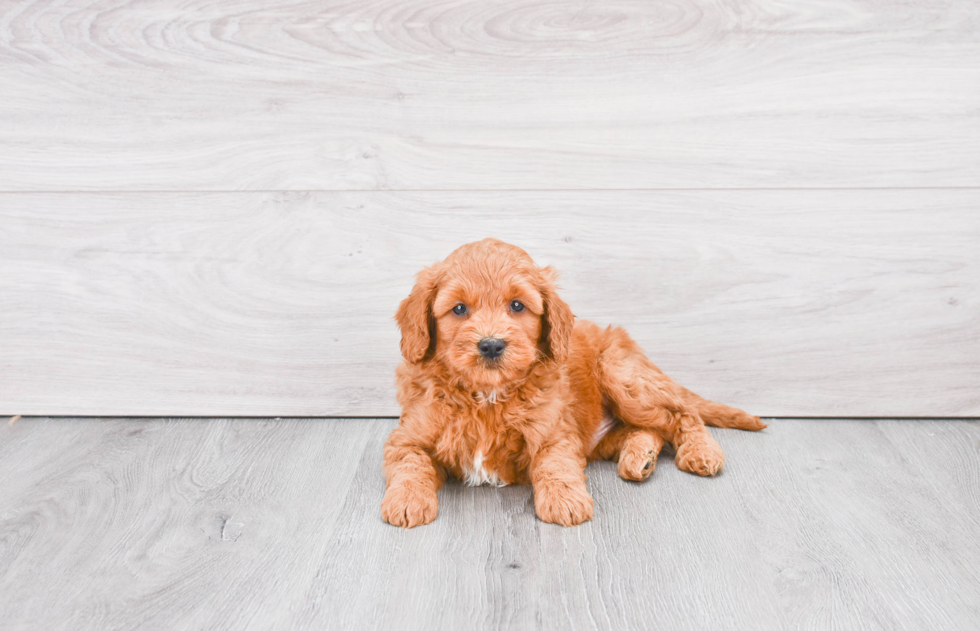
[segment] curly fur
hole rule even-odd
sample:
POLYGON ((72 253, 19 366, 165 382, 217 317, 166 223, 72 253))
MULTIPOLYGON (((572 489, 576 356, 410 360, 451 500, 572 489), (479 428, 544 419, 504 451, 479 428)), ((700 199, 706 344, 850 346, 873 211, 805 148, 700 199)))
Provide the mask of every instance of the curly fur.
POLYGON ((624 330, 576 320, 569 307, 557 294, 553 269, 537 267, 524 250, 491 238, 459 247, 445 260, 420 272, 415 287, 396 312, 404 361, 397 369, 398 399, 403 411, 398 425, 384 445, 384 469, 387 484, 381 516, 391 524, 408 528, 431 522, 438 514, 437 490, 449 474, 470 484, 533 484, 536 514, 544 521, 569 526, 590 520, 594 504, 586 486, 585 465, 591 459, 619 460, 619 476, 629 480, 645 480, 655 468, 657 455, 666 440, 674 446, 678 468, 701 475, 716 475, 724 464, 724 454, 704 425, 754 430, 766 427, 759 418, 732 407, 708 401, 678 385, 651 363, 624 330), (501 358, 488 362, 476 347, 488 335, 507 342, 501 358), (510 306, 515 299, 526 307, 517 313, 510 306), (468 309, 463 316, 452 311, 460 303, 468 309))

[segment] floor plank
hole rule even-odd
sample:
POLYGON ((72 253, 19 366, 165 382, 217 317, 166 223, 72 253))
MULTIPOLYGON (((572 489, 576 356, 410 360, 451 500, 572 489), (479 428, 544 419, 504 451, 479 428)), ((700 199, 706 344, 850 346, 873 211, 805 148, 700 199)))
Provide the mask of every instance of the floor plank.
MULTIPOLYGON (((968 628, 980 618, 980 544, 975 523, 949 508, 913 470, 888 438, 897 430, 916 434, 920 441, 929 442, 933 424, 956 421, 895 421, 889 426, 877 421, 797 421, 778 421, 767 435, 766 449, 754 451, 750 435, 728 431, 732 440, 745 448, 744 465, 730 468, 754 530, 761 558, 769 568, 784 609, 793 612, 788 625, 793 628, 883 628, 887 629, 968 628)), ((962 454, 957 466, 976 468, 980 462, 976 455, 962 454)), ((966 479, 963 486, 977 483, 966 479)))
POLYGON ((969 516, 980 532, 980 468, 976 464, 980 454, 980 424, 969 421, 933 422, 920 428, 897 421, 879 421, 886 428, 888 439, 902 455, 909 469, 927 485, 933 495, 944 503, 948 511, 969 516))
POLYGON ((624 326, 664 371, 699 394, 769 416, 977 416, 980 410, 980 216, 980 189, 892 191, 694 191, 334 193, 122 194, 0 194, 0 358, 0 414, 397 416, 392 372, 400 360, 393 314, 421 268, 443 258, 462 243, 493 235, 525 247, 537 261, 560 270, 561 294, 580 318, 624 326))
POLYGON ((450 0, 375 0, 364 2, 263 1, 148 3, 131 0, 85 0, 66 2, 29 1, 0 3, 0 121, 0 190, 328 190, 702 188, 977 186, 980 175, 980 6, 973 0, 930 2, 825 0, 817 6, 774 0, 692 3, 637 0, 555 3, 526 0, 487 4, 450 0))
POLYGON ((544 524, 534 517, 530 488, 474 489, 450 483, 440 494, 440 515, 432 525, 406 532, 380 522, 381 446, 394 420, 280 419, 260 420, 23 418, 0 428, 0 624, 4 628, 128 629, 133 628, 461 628, 769 628, 967 629, 980 619, 980 546, 976 538, 980 421, 914 421, 776 420, 761 434, 714 430, 729 455, 724 474, 711 480, 678 472, 666 453, 651 480, 641 484, 619 481, 612 463, 590 464, 590 487, 596 501, 596 520, 571 530, 544 524))

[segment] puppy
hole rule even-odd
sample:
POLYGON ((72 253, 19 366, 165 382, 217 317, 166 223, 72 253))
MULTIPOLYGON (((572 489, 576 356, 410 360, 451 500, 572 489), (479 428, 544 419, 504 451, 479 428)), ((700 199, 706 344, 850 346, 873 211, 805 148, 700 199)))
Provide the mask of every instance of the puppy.
POLYGON ((449 473, 471 485, 532 484, 537 517, 547 522, 570 526, 590 520, 594 504, 586 486, 585 465, 596 458, 618 460, 618 475, 627 480, 644 480, 651 474, 665 440, 673 444, 677 467, 705 477, 719 473, 725 454, 704 425, 754 430, 766 428, 759 418, 732 407, 708 401, 678 385, 655 366, 623 329, 576 321, 568 305, 557 296, 553 269, 537 267, 524 250, 491 238, 459 247, 444 261, 421 271, 410 295, 400 304, 396 317, 401 333, 402 364, 396 370, 401 419, 385 444, 383 469, 387 481, 381 514, 388 523, 408 528, 432 522, 438 511, 437 491, 449 473))

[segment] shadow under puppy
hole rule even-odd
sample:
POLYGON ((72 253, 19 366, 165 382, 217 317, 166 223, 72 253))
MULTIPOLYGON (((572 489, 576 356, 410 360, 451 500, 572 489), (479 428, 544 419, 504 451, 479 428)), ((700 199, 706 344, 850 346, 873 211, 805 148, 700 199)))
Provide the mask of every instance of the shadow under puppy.
POLYGON ((395 317, 402 332, 401 349, 405 361, 397 369, 398 400, 402 408, 400 422, 385 444, 383 465, 387 483, 381 516, 391 524, 408 528, 432 522, 438 511, 437 491, 449 473, 471 485, 532 484, 537 515, 544 521, 571 527, 593 516, 593 502, 586 485, 585 466, 590 459, 618 459, 618 475, 629 480, 644 480, 651 474, 665 440, 673 444, 679 469, 706 476, 720 472, 725 454, 704 425, 754 430, 766 427, 758 418, 735 408, 706 400, 678 385, 651 363, 624 330, 576 320, 568 306, 556 293, 553 269, 537 267, 524 250, 492 238, 459 247, 442 262, 421 271, 410 295, 401 304, 395 317))

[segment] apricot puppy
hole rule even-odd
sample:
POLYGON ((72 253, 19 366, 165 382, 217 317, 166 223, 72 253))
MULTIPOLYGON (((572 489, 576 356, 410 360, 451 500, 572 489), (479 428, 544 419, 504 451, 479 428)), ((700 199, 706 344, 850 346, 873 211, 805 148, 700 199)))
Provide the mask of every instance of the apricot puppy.
POLYGON ((544 521, 572 527, 593 516, 593 502, 586 485, 585 465, 591 459, 618 460, 619 476, 632 481, 649 477, 665 440, 674 446, 678 468, 707 477, 721 471, 725 455, 704 425, 754 430, 766 427, 759 418, 732 407, 708 401, 678 385, 656 367, 622 329, 575 320, 569 306, 556 295, 553 269, 537 267, 524 250, 492 238, 459 247, 444 261, 422 271, 413 290, 396 311, 404 360, 397 370, 398 399, 402 409, 399 425, 384 444, 384 469, 387 485, 382 505, 382 518, 394 525, 409 528, 431 522, 438 513, 437 491, 449 473, 471 485, 533 484, 536 513, 544 521))

